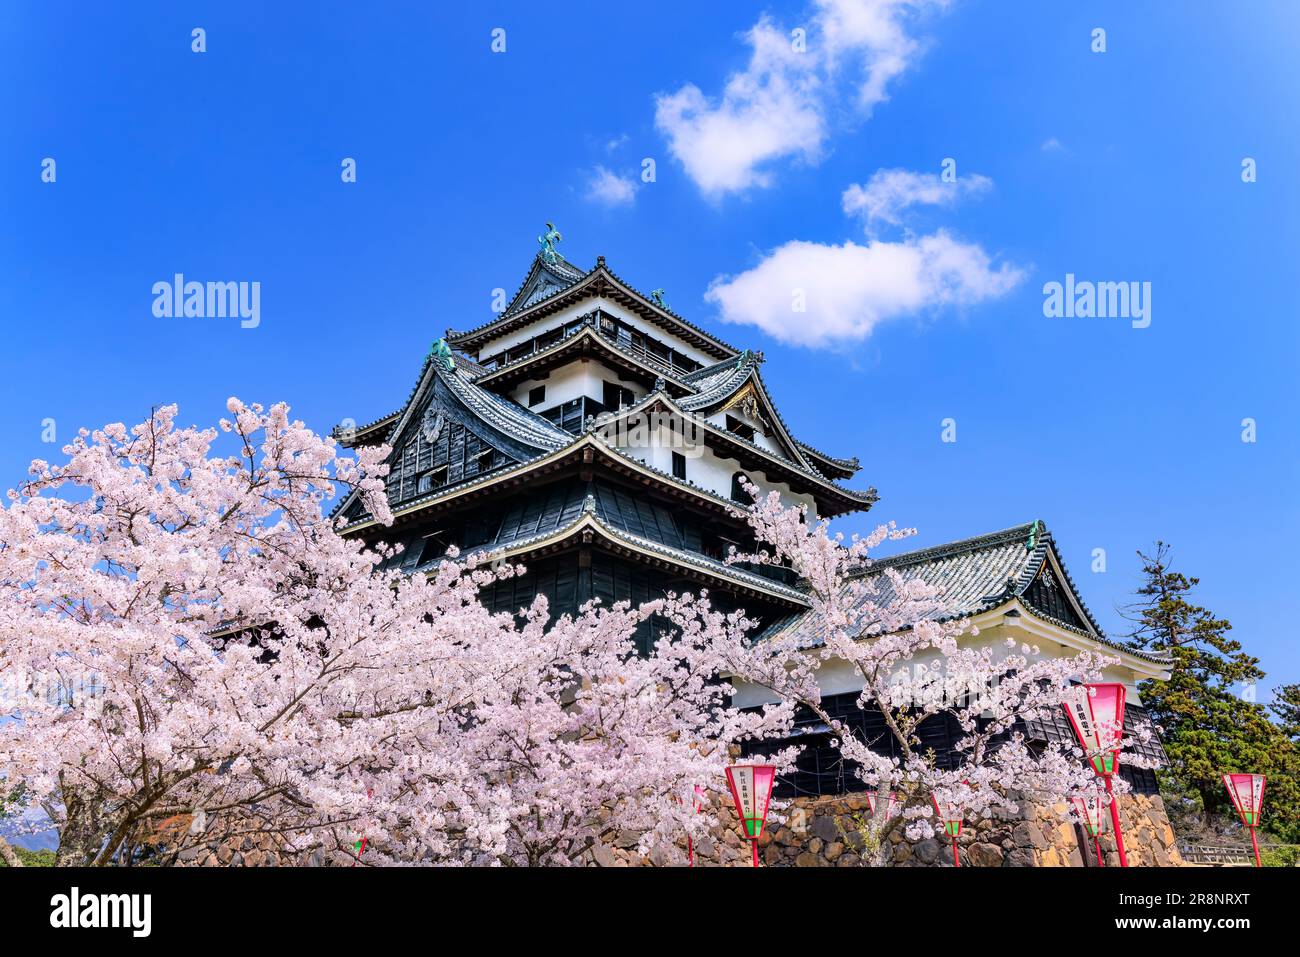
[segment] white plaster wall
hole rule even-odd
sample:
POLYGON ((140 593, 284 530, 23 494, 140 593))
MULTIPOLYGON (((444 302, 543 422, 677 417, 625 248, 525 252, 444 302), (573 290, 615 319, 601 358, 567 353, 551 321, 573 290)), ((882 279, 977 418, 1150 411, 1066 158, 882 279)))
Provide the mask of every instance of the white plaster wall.
POLYGON ((524 380, 508 394, 517 402, 527 408, 529 391, 540 384, 546 386, 546 396, 544 401, 532 410, 538 412, 582 396, 602 401, 604 382, 616 383, 630 390, 637 400, 645 394, 644 388, 637 383, 620 379, 617 372, 598 360, 584 357, 551 371, 548 378, 524 380))
MULTIPOLYGON (((1020 644, 1025 643, 1038 647, 1039 654, 1035 657, 1053 659, 1074 657, 1080 650, 1053 640, 1049 633, 1060 631, 1045 623, 1037 623, 1034 634, 1023 626, 1007 627, 1001 625, 981 626, 978 635, 965 634, 960 640, 964 646, 978 648, 993 646, 995 660, 1001 659, 1013 651, 1004 645, 1008 637, 1016 638, 1018 654, 1020 644)), ((834 659, 823 664, 818 673, 818 685, 824 696, 861 691, 861 685, 854 668, 842 659, 834 659)), ((1126 686, 1128 703, 1141 704, 1135 683, 1145 677, 1120 664, 1103 670, 1103 680, 1122 683, 1126 686)), ((750 707, 775 701, 769 690, 738 681, 733 683, 736 690, 734 702, 737 707, 750 707)), ((932 666, 941 656, 933 651, 919 656, 910 664, 914 666, 932 666)), ((1002 609, 995 609, 992 615, 1001 618, 1002 609)), ((1096 649, 1104 654, 1108 650, 1102 645, 1096 649)))
POLYGON ((568 322, 589 313, 597 307, 618 318, 647 335, 667 344, 681 353, 704 365, 710 365, 718 361, 676 337, 667 330, 644 320, 603 297, 591 295, 562 310, 486 343, 478 352, 476 358, 482 358, 512 347, 550 330, 561 327, 568 322))
POLYGON ((738 405, 723 411, 719 411, 708 417, 708 421, 726 430, 726 417, 730 416, 755 429, 754 443, 762 448, 786 457, 790 457, 787 453, 774 438, 767 434, 768 427, 758 420, 743 413, 738 405))
POLYGON ((720 455, 700 443, 697 436, 684 445, 679 436, 662 423, 656 423, 656 427, 650 431, 649 443, 628 444, 627 440, 635 438, 632 434, 616 434, 610 437, 623 440, 618 447, 634 458, 666 473, 672 474, 672 451, 679 451, 686 455, 686 479, 698 486, 710 490, 724 497, 730 497, 732 476, 738 471, 744 471, 764 494, 776 490, 786 506, 807 505, 811 518, 816 519, 816 505, 812 496, 796 492, 786 483, 772 481, 759 470, 743 469, 739 461, 720 455))

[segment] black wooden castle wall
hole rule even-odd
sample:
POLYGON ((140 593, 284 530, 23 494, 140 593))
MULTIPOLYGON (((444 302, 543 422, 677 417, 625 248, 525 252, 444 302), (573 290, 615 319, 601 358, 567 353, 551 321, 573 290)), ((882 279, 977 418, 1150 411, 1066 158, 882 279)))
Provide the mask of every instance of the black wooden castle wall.
MULTIPOLYGON (((803 748, 793 770, 779 778, 774 792, 780 797, 835 795, 865 790, 866 786, 855 773, 856 764, 843 760, 831 742, 830 728, 809 709, 800 708, 796 718, 794 732, 789 738, 777 741, 750 742, 741 749, 746 756, 759 756, 792 744, 803 748)), ((901 751, 879 711, 858 708, 856 691, 823 698, 823 708, 877 753, 891 757, 902 757, 901 751)), ((934 749, 938 767, 950 769, 958 765, 958 756, 953 748, 963 735, 955 719, 951 714, 935 714, 923 721, 918 729, 922 750, 934 749)), ((1049 720, 1017 728, 1031 744, 1058 740, 1073 744, 1074 735, 1062 710, 1059 721, 1049 720)), ((1121 761, 1120 774, 1141 794, 1158 794, 1157 782, 1153 771, 1126 766, 1121 761)), ((1125 713, 1126 732, 1131 733, 1151 722, 1141 706, 1129 705, 1125 713)), ((1155 738, 1136 749, 1144 756, 1163 761, 1164 754, 1155 738)))
MULTIPOLYGON (((538 593, 546 595, 552 619, 565 614, 575 615, 582 605, 594 598, 606 607, 622 600, 638 605, 664 596, 667 591, 699 591, 698 584, 670 578, 663 572, 591 549, 586 551, 574 550, 551 557, 528 561, 525 574, 486 585, 480 593, 484 604, 493 612, 518 613, 529 606, 538 593)), ((647 654, 659 631, 667 624, 651 618, 638 626, 636 637, 639 653, 647 654)), ((713 606, 724 611, 731 611, 735 604, 723 595, 714 592, 710 597, 713 606)))

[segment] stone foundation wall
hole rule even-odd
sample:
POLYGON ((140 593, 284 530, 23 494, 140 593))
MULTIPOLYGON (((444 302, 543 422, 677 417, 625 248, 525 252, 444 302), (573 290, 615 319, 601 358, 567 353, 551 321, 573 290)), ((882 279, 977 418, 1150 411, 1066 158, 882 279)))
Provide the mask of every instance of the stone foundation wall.
MULTIPOLYGON (((784 819, 760 839, 760 855, 764 866, 827 867, 869 866, 874 858, 897 866, 952 866, 951 843, 943 836, 913 842, 904 837, 902 827, 894 829, 886 854, 876 854, 866 844, 860 825, 868 819, 869 807, 863 794, 839 797, 797 798, 783 813, 784 819)), ((962 866, 1085 866, 1075 827, 1050 809, 1025 803, 1017 816, 967 822, 958 841, 962 866)), ((1183 864, 1160 796, 1129 795, 1123 797, 1119 805, 1129 866, 1174 866, 1183 864)), ((696 866, 750 866, 752 855, 748 842, 742 840, 733 809, 728 808, 722 817, 723 825, 696 845, 696 866)), ((636 836, 629 834, 592 850, 590 863, 596 866, 656 866, 666 863, 661 853, 643 859, 635 850, 636 836)), ((1100 836, 1106 866, 1119 866, 1112 834, 1100 836)), ((1095 867, 1095 852, 1089 842, 1089 864, 1095 867)))
MULTIPOLYGON (((823 867, 869 866, 876 859, 898 866, 952 866, 951 844, 944 836, 912 842, 904 837, 901 826, 893 832, 887 854, 877 854, 867 846, 860 826, 869 819, 869 806, 864 795, 858 794, 837 797, 799 798, 773 818, 774 827, 760 840, 760 856, 764 866, 823 867)), ((1009 818, 968 821, 958 842, 962 866, 1085 866, 1075 827, 1052 810, 1025 802, 1021 812, 1009 818)), ((1129 866, 1174 866, 1183 864, 1160 796, 1126 795, 1120 800, 1121 820, 1129 866)), ((195 866, 233 866, 320 865, 321 855, 288 856, 273 836, 248 835, 215 848, 194 848, 181 853, 178 864, 195 866)), ((742 840, 733 807, 727 807, 715 832, 702 838, 695 847, 696 866, 750 866, 752 854, 749 842, 742 840)), ((628 831, 588 851, 588 865, 604 867, 665 866, 669 857, 657 851, 644 858, 636 852, 638 835, 628 831)), ((1100 836, 1106 866, 1119 866, 1112 834, 1100 836)), ((1095 852, 1089 843, 1089 866, 1095 866, 1095 852)))

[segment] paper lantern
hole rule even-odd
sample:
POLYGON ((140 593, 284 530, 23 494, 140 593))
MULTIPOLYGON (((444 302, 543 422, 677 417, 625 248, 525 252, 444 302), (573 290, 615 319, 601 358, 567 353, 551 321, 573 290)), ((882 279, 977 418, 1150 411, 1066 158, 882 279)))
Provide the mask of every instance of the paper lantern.
POLYGON ((938 819, 943 825, 945 833, 954 840, 960 837, 964 814, 960 806, 952 802, 940 802, 938 797, 932 794, 932 798, 938 819))
POLYGON ((1126 690, 1124 685, 1119 683, 1085 684, 1065 702, 1066 711, 1077 738, 1096 773, 1104 777, 1115 774, 1123 733, 1126 690))
POLYGON ((777 768, 770 765, 738 765, 726 767, 726 775, 745 837, 751 841, 753 853, 753 866, 758 867, 758 841, 763 831, 777 768))
POLYGON ((742 825, 744 836, 751 840, 758 840, 763 831, 777 768, 770 765, 739 765, 726 768, 727 779, 742 825))
POLYGON ((1258 774, 1226 774, 1222 776, 1233 804, 1245 825, 1253 829, 1259 825, 1266 776, 1258 774))
POLYGON ((1106 802, 1101 792, 1095 791, 1084 796, 1076 795, 1072 800, 1081 822, 1089 837, 1097 837, 1104 829, 1106 817, 1105 810, 1106 802))
POLYGON ((1064 702, 1066 712, 1078 740, 1095 772, 1103 779, 1110 801, 1110 813, 1121 867, 1127 867, 1126 851, 1119 817, 1117 797, 1113 793, 1111 780, 1118 767, 1118 752, 1122 743, 1126 690, 1121 683, 1084 684, 1064 702))

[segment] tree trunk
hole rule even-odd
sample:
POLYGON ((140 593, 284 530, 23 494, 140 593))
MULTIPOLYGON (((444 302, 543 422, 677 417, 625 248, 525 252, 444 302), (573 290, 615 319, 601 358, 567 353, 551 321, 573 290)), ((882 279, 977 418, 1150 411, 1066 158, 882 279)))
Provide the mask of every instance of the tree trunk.
POLYGON ((55 866, 90 866, 113 828, 112 823, 101 818, 103 803, 99 795, 63 786, 64 821, 59 833, 60 837, 55 859, 55 866))
POLYGON ((1201 789, 1199 792, 1202 799, 1203 815, 1204 823, 1208 831, 1212 830, 1215 822, 1215 816, 1212 807, 1212 801, 1213 797, 1218 796, 1201 789))
POLYGON ((5 839, 0 836, 0 858, 10 867, 24 867, 23 863, 5 839))

